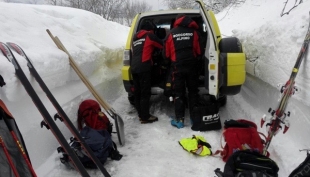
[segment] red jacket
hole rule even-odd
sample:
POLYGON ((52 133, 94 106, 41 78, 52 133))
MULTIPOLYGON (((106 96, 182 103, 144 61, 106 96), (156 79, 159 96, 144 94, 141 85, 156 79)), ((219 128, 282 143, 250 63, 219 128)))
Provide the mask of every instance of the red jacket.
POLYGON ((200 41, 200 33, 196 30, 200 27, 198 27, 197 23, 187 16, 183 16, 175 20, 174 27, 170 32, 165 40, 164 45, 163 55, 172 61, 172 64, 178 67, 186 66, 197 63, 197 58, 202 55, 202 51, 200 41))
POLYGON ((131 68, 131 72, 134 73, 139 73, 146 72, 151 70, 152 62, 152 55, 154 51, 155 47, 156 48, 162 49, 163 45, 162 46, 162 41, 151 31, 141 30, 137 33, 136 33, 133 39, 132 48, 133 54, 132 52, 131 68))

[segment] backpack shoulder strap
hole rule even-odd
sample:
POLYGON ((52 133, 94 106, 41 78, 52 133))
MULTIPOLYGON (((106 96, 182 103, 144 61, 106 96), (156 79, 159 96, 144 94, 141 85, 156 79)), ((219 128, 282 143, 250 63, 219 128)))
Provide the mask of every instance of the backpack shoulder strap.
POLYGON ((212 156, 216 156, 221 155, 219 156, 224 156, 225 152, 223 144, 223 140, 222 142, 223 138, 223 136, 225 129, 224 129, 221 134, 220 139, 221 149, 216 150, 212 155, 212 156))
POLYGON ((109 155, 112 160, 117 160, 117 161, 121 159, 123 156, 124 155, 121 155, 117 149, 117 147, 116 143, 112 140, 112 142, 113 146, 109 155))

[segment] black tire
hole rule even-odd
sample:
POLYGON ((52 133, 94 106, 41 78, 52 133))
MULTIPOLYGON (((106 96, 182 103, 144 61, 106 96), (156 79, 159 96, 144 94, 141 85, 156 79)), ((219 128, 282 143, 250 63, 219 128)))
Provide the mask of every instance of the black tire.
POLYGON ((235 95, 239 93, 240 93, 241 89, 241 85, 236 85, 238 86, 232 86, 226 87, 228 86, 223 86, 220 88, 220 92, 221 94, 230 95, 235 95))
POLYGON ((132 93, 128 93, 128 100, 131 105, 134 105, 135 103, 135 99, 133 94, 132 93))
POLYGON ((220 95, 218 99, 218 104, 219 102, 220 107, 224 107, 226 105, 227 101, 227 95, 220 95))
POLYGON ((242 45, 238 38, 234 37, 228 37, 230 38, 225 38, 221 39, 221 41, 219 43, 219 49, 221 53, 241 53, 243 52, 242 47, 242 45))

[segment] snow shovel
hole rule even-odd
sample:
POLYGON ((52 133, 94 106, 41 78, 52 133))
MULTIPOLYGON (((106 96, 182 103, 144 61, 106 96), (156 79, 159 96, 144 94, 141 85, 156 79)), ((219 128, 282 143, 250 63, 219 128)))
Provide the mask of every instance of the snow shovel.
POLYGON ((75 62, 72 57, 62 43, 57 36, 53 36, 51 32, 50 33, 49 29, 46 30, 49 35, 58 48, 63 51, 68 55, 71 67, 72 67, 80 78, 84 83, 89 90, 99 103, 111 117, 112 118, 114 119, 117 133, 118 139, 121 146, 123 146, 125 143, 125 139, 124 124, 123 120, 120 115, 117 114, 114 109, 107 104, 100 96, 94 88, 94 87, 84 75, 81 71, 78 66, 75 62))

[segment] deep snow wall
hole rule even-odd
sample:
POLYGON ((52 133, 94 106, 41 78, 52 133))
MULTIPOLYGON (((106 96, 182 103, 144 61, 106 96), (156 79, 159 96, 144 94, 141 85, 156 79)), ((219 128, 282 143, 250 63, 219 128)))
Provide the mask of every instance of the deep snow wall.
MULTIPOLYGON (((21 132, 25 140, 28 151, 33 165, 36 168, 46 161, 47 158, 51 156, 59 145, 52 132, 45 128, 41 129, 40 123, 43 119, 39 112, 24 89, 20 82, 16 80, 17 87, 19 90, 19 96, 15 99, 9 99, 5 96, 2 95, 1 99, 5 102, 7 106, 14 116, 21 132)), ((111 103, 122 94, 123 90, 122 82, 120 72, 119 72, 122 61, 122 57, 123 49, 113 49, 115 50, 105 49, 110 52, 103 52, 102 57, 113 57, 114 62, 107 62, 111 64, 106 64, 108 68, 96 70, 90 69, 94 63, 84 63, 81 67, 82 72, 87 73, 88 78, 96 90, 107 102, 111 103), (110 73, 110 78, 105 76, 110 73), (94 71, 91 74, 90 71, 94 71)), ((77 125, 76 118, 77 120, 77 111, 78 105, 83 99, 94 98, 83 83, 78 77, 73 69, 69 69, 68 75, 77 78, 66 83, 65 85, 49 89, 72 121, 74 125, 77 125)), ((28 78, 52 117, 53 117, 56 111, 51 103, 32 76, 29 76, 28 78)), ((63 123, 56 121, 56 122, 66 139, 69 139, 72 135, 63 123)), ((46 77, 42 76, 42 79, 48 83, 49 79, 54 80, 60 79, 51 75, 46 77)), ((24 67, 24 72, 28 72, 28 69, 24 67)))
MULTIPOLYGON (((1 42, 13 42, 21 46, 31 60, 34 66, 46 84, 75 125, 77 104, 83 99, 92 97, 73 69, 70 67, 68 57, 65 53, 59 50, 46 32, 47 28, 60 39, 82 71, 95 87, 99 94, 107 100, 112 102, 120 93, 122 80, 120 71, 122 63, 122 55, 129 28, 125 26, 104 19, 100 16, 87 11, 72 8, 43 5, 36 5, 9 3, 0 2, 0 18, 1 28, 0 38, 1 42)), ((39 168, 55 151, 59 144, 50 131, 40 128, 40 123, 43 119, 23 87, 15 75, 14 66, 0 53, 0 73, 6 81, 6 85, 0 89, 0 97, 5 103, 14 116, 23 136, 33 165, 35 169, 39 168)), ((20 65, 52 117, 56 111, 32 76, 29 73, 26 60, 14 53, 20 65)), ((71 135, 61 122, 57 122, 65 137, 69 139, 71 135)))
MULTIPOLYGON (((77 14, 75 9, 62 10, 37 6, 33 8, 20 5, 11 5, 0 3, 0 12, 8 12, 0 17, 1 29, 6 32, 0 34, 1 40, 15 42, 21 45, 33 61, 36 68, 56 98, 75 124, 78 103, 83 99, 92 97, 86 88, 75 73, 70 67, 66 54, 58 50, 45 32, 45 28, 50 28, 54 35, 59 36, 73 57, 98 91, 110 103, 119 98, 125 94, 122 83, 120 72, 122 61, 122 49, 117 47, 124 45, 128 29, 120 25, 103 20, 98 17, 94 18, 86 12, 80 10, 77 14), (14 34, 12 28, 21 24, 28 29, 24 31, 20 30, 14 34), (39 18, 31 23, 26 18, 35 14, 45 17, 39 18), (24 40, 26 36, 31 36, 34 40, 24 40), (22 14, 8 16, 17 11, 22 14), (72 12, 69 16, 61 11, 72 12), (84 26, 90 27, 90 30, 85 30, 84 26), (7 18, 14 18, 8 21, 7 18), (79 32, 74 32, 77 28, 79 32)), ((227 16, 221 19, 226 13, 217 15, 223 35, 236 35, 241 41, 248 56, 258 58, 253 65, 256 71, 254 75, 248 74, 240 94, 228 97, 228 104, 221 111, 222 120, 233 118, 245 118, 255 121, 259 126, 261 116, 266 113, 269 107, 276 108, 280 93, 275 86, 279 83, 285 83, 293 66, 305 34, 308 21, 309 1, 302 3, 287 16, 279 17, 283 4, 281 0, 272 1, 262 0, 249 0, 235 8, 230 8, 227 16)), ((47 168, 40 168, 49 157, 55 158, 56 166, 64 169, 55 153, 58 143, 49 130, 40 128, 41 116, 20 83, 15 76, 11 63, 2 61, 6 59, 0 55, 1 62, 0 71, 10 71, 2 74, 6 79, 7 85, 0 89, 0 97, 6 104, 15 117, 18 125, 22 132, 33 164, 36 169, 49 171, 50 164, 46 164, 47 168)), ((273 140, 269 149, 271 156, 280 166, 279 176, 287 176, 305 157, 305 153, 299 153, 297 150, 310 147, 307 135, 309 135, 309 94, 307 90, 310 84, 309 62, 305 60, 297 77, 296 83, 302 90, 299 94, 292 96, 288 109, 292 114, 288 119, 292 124, 286 135, 279 132, 273 140)), ((27 71, 26 63, 22 58, 18 57, 23 68, 51 115, 55 115, 55 110, 37 84, 27 71)), ((169 125, 168 114, 173 111, 164 109, 165 104, 159 104, 151 109, 158 112, 167 111, 166 118, 158 122, 161 128, 169 125)), ((138 130, 128 133, 129 142, 133 142, 140 136, 138 130)), ((189 134, 178 134, 169 129, 170 138, 174 141, 189 134)), ((210 142, 218 143, 220 133, 208 133, 210 142)), ((128 168, 134 167, 129 158, 120 162, 120 167, 128 168)), ((58 121, 57 123, 67 139, 71 135, 62 123, 58 121)), ((126 115, 126 110, 122 110, 126 121, 131 122, 130 116, 126 115)), ((159 128, 157 137, 161 138, 166 136, 159 128)), ((129 106, 125 97, 119 105, 129 106)), ((211 166, 215 159, 208 159, 205 163, 211 166)), ((164 146, 171 147, 171 141, 164 146)), ((191 163, 197 163, 197 159, 193 159, 191 163)), ((131 146, 132 149, 137 150, 137 146, 131 146)), ((168 149, 162 149, 163 154, 168 149)), ((265 132, 264 126, 260 131, 265 132)), ((124 125, 129 126, 138 123, 124 125)))
MULTIPOLYGON (((240 108, 237 110, 228 110, 233 115, 238 115, 232 112, 243 112, 245 117, 254 121, 259 125, 261 117, 265 114, 269 117, 268 108, 276 109, 281 95, 277 86, 285 84, 289 77, 298 55, 305 37, 310 19, 309 14, 310 1, 304 1, 292 10, 288 15, 280 16, 283 9, 285 13, 291 9, 296 1, 291 0, 287 1, 276 0, 274 1, 261 0, 261 1, 254 0, 248 0, 243 3, 226 9, 217 16, 223 36, 235 36, 239 38, 243 45, 244 50, 247 56, 247 78, 240 94, 232 97, 227 101, 232 101, 240 108), (285 2, 287 2, 286 8, 284 9, 285 2)), ((309 59, 309 55, 306 56, 301 64, 299 72, 296 79, 296 85, 301 91, 291 97, 287 109, 291 114, 287 119, 290 123, 290 127, 286 134, 283 134, 281 130, 273 139, 269 149, 272 158, 276 160, 280 167, 280 171, 279 176, 288 176, 290 172, 302 162, 306 155, 304 152, 299 152, 299 149, 310 148, 310 142, 308 136, 310 132, 309 128, 310 122, 309 111, 310 99, 309 88, 310 74, 309 70, 310 64, 309 59)), ((264 126, 260 130, 266 134, 266 127, 264 126)))

